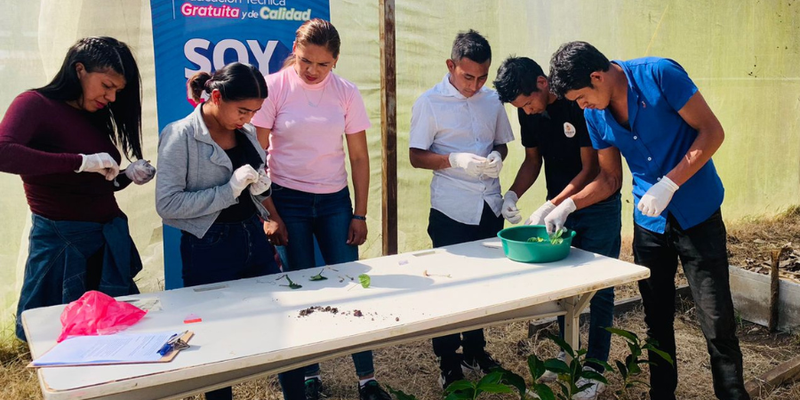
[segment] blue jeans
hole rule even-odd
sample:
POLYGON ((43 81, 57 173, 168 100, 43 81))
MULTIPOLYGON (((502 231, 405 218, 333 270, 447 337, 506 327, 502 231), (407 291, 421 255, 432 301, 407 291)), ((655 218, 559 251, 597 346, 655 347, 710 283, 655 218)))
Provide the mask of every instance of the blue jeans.
POLYGON ((358 247, 346 244, 353 213, 348 187, 332 194, 316 194, 299 191, 273 184, 272 189, 272 198, 276 208, 288 231, 288 245, 284 247, 288 270, 299 270, 312 268, 318 265, 314 252, 314 238, 316 238, 325 265, 354 261, 358 260, 358 247))
MULTIPOLYGON (((315 238, 325 265, 356 261, 358 257, 358 247, 349 245, 346 242, 353 213, 350 195, 347 187, 337 192, 328 194, 315 194, 292 189, 272 183, 272 198, 277 211, 284 223, 288 232, 288 245, 282 248, 286 256, 284 269, 291 271, 311 268, 321 265, 315 257, 315 238)), ((358 377, 368 376, 374 373, 373 356, 372 351, 365 351, 352 355, 358 377)), ((299 376, 299 374, 285 373, 281 380, 286 399, 293 397, 293 393, 287 393, 288 388, 296 386, 289 384, 283 385, 289 376, 299 376)), ((304 376, 312 376, 320 374, 319 363, 304 367, 304 376)))
MULTIPOLYGON (((182 232, 180 248, 182 260, 182 274, 185 287, 260 276, 280 272, 274 257, 273 246, 269 243, 259 218, 255 215, 248 220, 230 223, 214 223, 201 239, 187 232, 182 232)), ((231 386, 205 393, 206 400, 229 400, 233 398, 231 386)))
MULTIPOLYGON (((567 228, 576 231, 576 235, 573 239, 572 244, 576 248, 613 258, 619 258, 621 243, 621 207, 620 194, 616 194, 608 199, 584 209, 579 210, 570 215, 564 224, 567 228)), ((606 327, 611 327, 613 323, 614 287, 598 290, 590 302, 589 337, 586 357, 603 361, 607 361, 609 356, 611 333, 605 330, 606 327)), ((564 317, 558 317, 560 336, 564 337, 564 317)), ((590 363, 588 364, 599 371, 603 371, 603 367, 590 363)))
POLYGON ((26 341, 21 318, 23 311, 34 308, 70 303, 80 298, 86 291, 97 290, 114 297, 139 293, 133 278, 142 268, 141 260, 129 233, 127 218, 123 215, 105 224, 85 221, 58 221, 32 214, 32 225, 29 235, 29 253, 26 262, 24 278, 17 309, 16 336, 26 341))

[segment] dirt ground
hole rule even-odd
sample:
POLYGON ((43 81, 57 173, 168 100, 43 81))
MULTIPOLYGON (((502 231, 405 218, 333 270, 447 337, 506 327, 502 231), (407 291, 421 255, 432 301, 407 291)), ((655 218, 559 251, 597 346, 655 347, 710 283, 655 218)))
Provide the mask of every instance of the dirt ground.
MULTIPOLYGON (((800 247, 800 206, 772 219, 744 221, 729 227, 729 249, 731 264, 764 273, 769 261, 769 251, 785 247, 789 248, 781 264, 781 275, 792 280, 797 270, 800 277, 800 254, 793 247, 800 247)), ((438 367, 428 340, 375 351, 376 374, 380 382, 414 395, 421 400, 441 399, 441 391, 437 385, 438 367)), ((695 318, 693 304, 684 301, 675 320, 676 337, 678 344, 678 367, 680 376, 677 397, 681 399, 714 399, 709 362, 705 343, 695 318)), ((760 375, 800 353, 800 336, 788 333, 769 333, 765 328, 743 321, 739 325, 738 331, 744 358, 744 375, 746 380, 760 375)), ((526 322, 518 322, 487 329, 487 349, 507 368, 530 380, 525 362, 527 355, 534 353, 543 358, 555 356, 556 348, 551 341, 540 338, 542 331, 529 339, 526 322)), ((41 393, 34 371, 23 367, 31 360, 26 346, 19 342, 0 345, 0 399, 41 399, 41 393)), ((323 378, 329 400, 358 399, 356 378, 352 361, 348 356, 322 362, 323 378)), ((276 377, 270 376, 234 386, 235 399, 282 399, 276 377)), ((643 310, 638 309, 615 318, 615 326, 632 331, 644 338, 643 310)), ((786 383, 762 399, 776 400, 800 399, 800 382, 786 383)), ((627 354, 627 348, 622 340, 615 337, 612 346, 610 360, 623 359, 627 354)), ((610 388, 600 399, 614 399, 613 390, 621 385, 618 376, 609 374, 610 388)), ((639 295, 634 285, 617 288, 617 299, 639 295)), ((637 388, 630 392, 633 399, 647 399, 645 389, 637 388)), ((623 259, 631 260, 629 241, 623 244, 623 259)), ((514 399, 512 395, 481 396, 486 399, 514 399)), ((585 328, 581 334, 586 342, 585 328)))

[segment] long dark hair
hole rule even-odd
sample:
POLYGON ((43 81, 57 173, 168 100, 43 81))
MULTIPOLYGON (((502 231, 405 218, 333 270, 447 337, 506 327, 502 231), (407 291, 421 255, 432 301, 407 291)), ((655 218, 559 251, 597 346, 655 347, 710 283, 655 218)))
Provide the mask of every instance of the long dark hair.
POLYGON ((113 143, 121 146, 127 159, 132 155, 138 159, 142 159, 141 140, 141 80, 139 70, 132 53, 126 44, 111 37, 87 37, 80 40, 69 49, 59 71, 50 83, 43 87, 34 90, 51 99, 62 101, 72 101, 79 100, 83 93, 76 69, 76 63, 82 63, 87 72, 103 72, 112 70, 125 78, 127 84, 117 95, 115 100, 106 107, 91 114, 91 118, 101 129, 106 130, 113 143))
POLYGON ((209 94, 215 89, 219 90, 224 101, 235 101, 258 98, 263 99, 267 98, 268 92, 266 82, 261 72, 252 65, 235 62, 226 65, 212 74, 202 71, 195 74, 187 81, 188 96, 198 103, 202 101, 202 96, 204 92, 209 94))

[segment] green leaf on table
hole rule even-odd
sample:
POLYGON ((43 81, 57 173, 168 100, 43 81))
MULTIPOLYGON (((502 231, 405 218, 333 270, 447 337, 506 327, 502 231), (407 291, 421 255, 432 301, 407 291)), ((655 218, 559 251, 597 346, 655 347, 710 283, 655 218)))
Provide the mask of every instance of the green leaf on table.
POLYGON ((359 280, 359 281, 363 288, 367 288, 370 286, 371 280, 370 276, 366 274, 361 274, 358 276, 359 280))
POLYGON ((280 277, 276 280, 284 279, 284 278, 288 281, 288 285, 282 285, 280 286, 285 286, 290 288, 291 289, 298 289, 302 288, 302 285, 300 285, 294 282, 290 279, 288 275, 284 275, 280 277))
POLYGON ((318 281, 327 280, 328 278, 322 275, 322 271, 323 272, 325 268, 322 268, 318 274, 310 277, 309 280, 312 281, 318 281))

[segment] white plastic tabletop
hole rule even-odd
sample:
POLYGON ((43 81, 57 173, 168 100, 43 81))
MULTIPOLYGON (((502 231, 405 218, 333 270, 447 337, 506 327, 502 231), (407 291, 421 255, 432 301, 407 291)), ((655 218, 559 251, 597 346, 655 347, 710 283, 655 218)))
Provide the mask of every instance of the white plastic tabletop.
MULTIPOLYGON (((181 352, 172 362, 159 364, 41 368, 38 372, 45 399, 117 398, 121 399, 174 398, 217 387, 261 374, 275 373, 307 363, 367 348, 376 348, 466 328, 524 317, 564 314, 554 301, 646 278, 650 271, 639 266, 575 249, 562 261, 544 264, 527 264, 507 260, 497 240, 484 240, 430 250, 376 258, 335 265, 322 273, 329 279, 322 281, 309 281, 309 277, 318 273, 320 268, 291 272, 287 276, 304 287, 294 290, 284 286, 286 280, 275 280, 283 274, 119 298, 124 299, 158 299, 158 306, 125 332, 149 332, 190 329, 195 333, 190 349, 181 352), (301 310, 317 306, 338 308, 338 313, 317 311, 305 316, 300 315, 301 310), (358 282, 360 273, 371 277, 371 286, 365 289, 358 282), (188 324, 182 322, 190 314, 197 314, 203 322, 188 324), (535 306, 550 303, 550 308, 539 309, 535 306)), ((33 357, 37 357, 53 347, 61 329, 59 317, 63 309, 62 305, 30 310, 23 313, 23 322, 33 357)))

